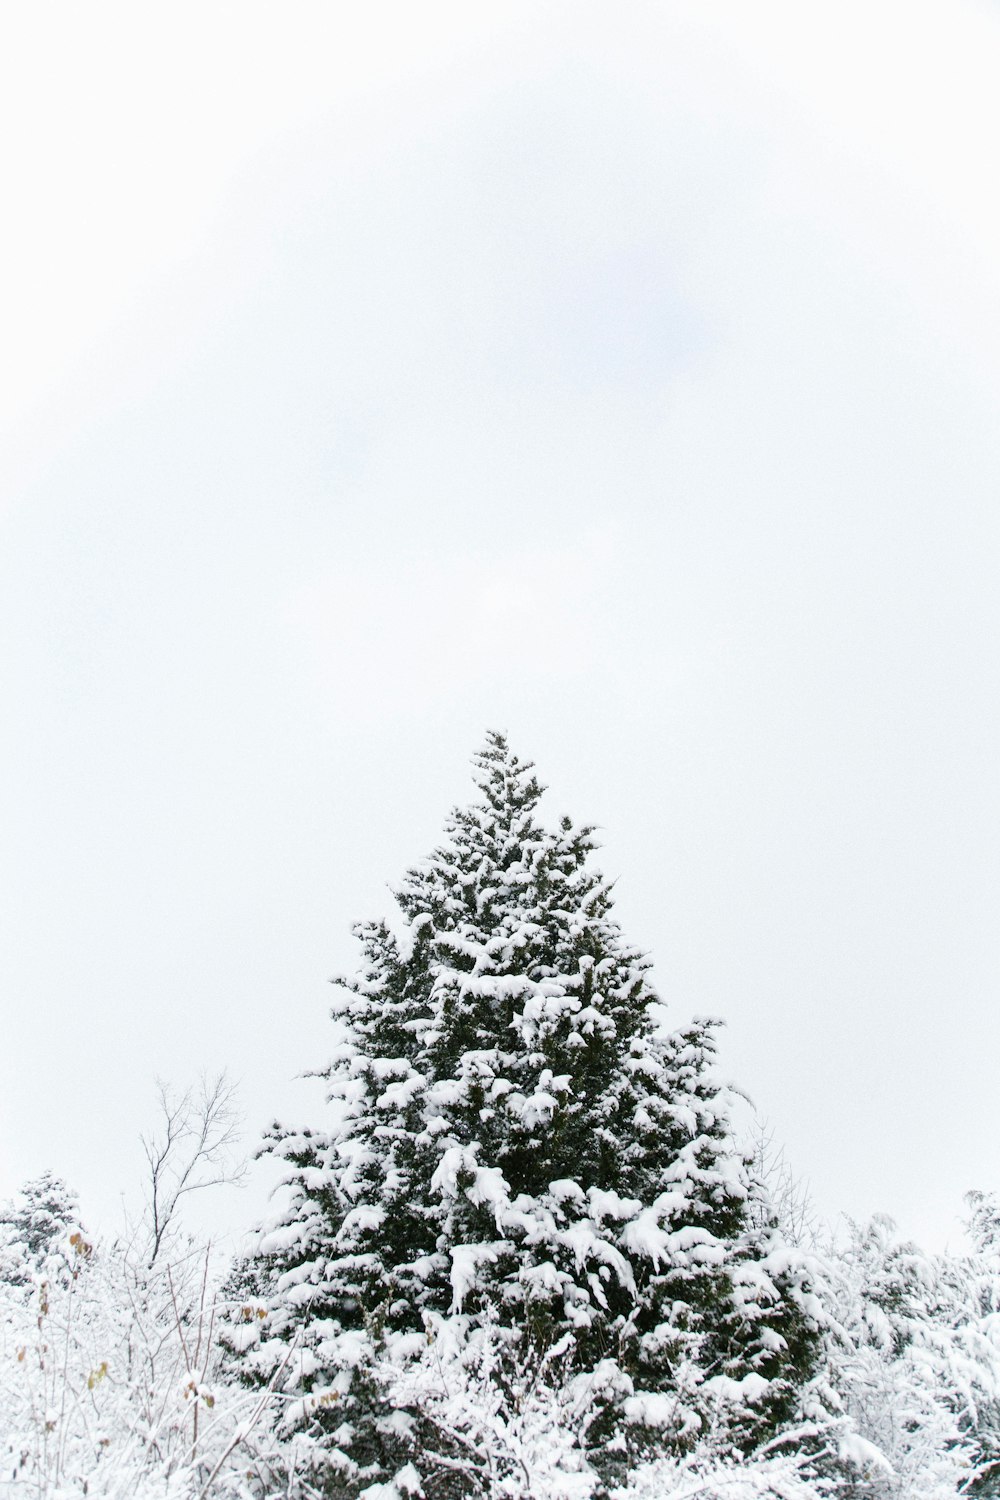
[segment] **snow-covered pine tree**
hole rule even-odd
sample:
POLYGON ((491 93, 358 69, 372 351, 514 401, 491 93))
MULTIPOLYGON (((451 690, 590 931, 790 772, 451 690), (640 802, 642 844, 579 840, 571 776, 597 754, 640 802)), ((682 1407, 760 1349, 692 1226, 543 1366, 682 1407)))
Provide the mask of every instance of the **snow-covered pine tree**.
POLYGON ((78 1224, 79 1208, 76 1195, 61 1178, 46 1169, 40 1176, 25 1183, 14 1201, 0 1204, 0 1281, 16 1285, 31 1286, 33 1276, 41 1272, 48 1257, 78 1224))
POLYGON ((281 1380, 293 1400, 288 1419, 322 1455, 329 1494, 349 1495, 397 1473, 401 1491, 439 1462, 434 1494, 463 1494, 461 1435, 421 1431, 418 1401, 399 1411, 384 1394, 393 1371, 424 1353, 444 1321, 505 1351, 496 1378, 542 1363, 590 1394, 589 1459, 608 1481, 649 1451, 682 1452, 714 1430, 722 1447, 749 1449, 791 1420, 817 1355, 819 1311, 802 1261, 750 1207, 756 1191, 730 1130, 727 1094, 712 1080, 713 1034, 709 1022, 666 1033, 647 960, 626 943, 612 914, 611 885, 589 864, 594 830, 563 820, 552 830, 538 820, 541 785, 493 732, 475 759, 478 800, 450 815, 443 844, 405 878, 395 895, 405 923, 399 937, 381 922, 357 928, 365 956, 359 975, 338 981, 341 1041, 325 1074, 336 1123, 326 1131, 273 1130, 269 1147, 289 1163, 290 1207, 261 1244, 259 1269, 270 1312, 233 1331, 249 1370, 266 1379, 295 1343, 281 1380))

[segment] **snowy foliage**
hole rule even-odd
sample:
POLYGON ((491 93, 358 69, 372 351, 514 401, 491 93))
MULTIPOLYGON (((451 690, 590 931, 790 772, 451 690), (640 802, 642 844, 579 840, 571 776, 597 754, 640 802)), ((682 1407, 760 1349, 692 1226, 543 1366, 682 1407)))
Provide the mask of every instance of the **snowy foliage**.
POLYGON ((0 1284, 28 1286, 43 1267, 51 1251, 75 1229, 79 1228, 79 1213, 76 1197, 63 1181, 49 1171, 24 1184, 16 1199, 0 1206, 0 1284))
POLYGON ((190 1500, 201 1493, 213 1470, 228 1459, 240 1423, 248 1420, 256 1401, 245 1391, 219 1386, 219 1349, 213 1332, 214 1277, 205 1255, 190 1245, 173 1244, 171 1257, 151 1269, 136 1252, 135 1243, 101 1243, 72 1228, 48 1245, 35 1264, 30 1283, 8 1284, 0 1301, 0 1493, 14 1497, 98 1496, 123 1500, 138 1495, 190 1500))
POLYGON ((0 1206, 0 1494, 42 1500, 77 1496, 193 1500, 198 1496, 247 1494, 246 1471, 261 1454, 253 1440, 269 1393, 252 1394, 221 1381, 221 1351, 216 1335, 219 1308, 218 1275, 208 1248, 192 1241, 181 1225, 178 1205, 201 1184, 240 1175, 227 1162, 235 1119, 232 1090, 223 1076, 177 1097, 161 1086, 158 1126, 143 1142, 148 1167, 144 1212, 115 1239, 88 1235, 79 1224, 75 1195, 51 1173, 26 1185, 13 1203, 0 1206))
POLYGON ((828 1252, 831 1310, 836 1323, 829 1364, 854 1431, 884 1456, 862 1493, 887 1500, 940 1500, 958 1493, 1000 1494, 1000 1261, 992 1245, 964 1255, 929 1255, 899 1237, 890 1219, 879 1215, 863 1227, 848 1221, 846 1240, 828 1252))
POLYGON ((479 800, 451 815, 444 842, 395 892, 404 926, 398 936, 380 922, 358 928, 365 960, 359 975, 341 981, 339 1045, 326 1072, 335 1123, 326 1131, 273 1130, 272 1148, 290 1164, 291 1207, 260 1245, 261 1288, 270 1306, 253 1348, 241 1350, 247 1378, 266 1378, 294 1338, 301 1341, 284 1386, 293 1399, 286 1421, 306 1432, 343 1492, 380 1482, 419 1452, 423 1430, 419 1415, 403 1423, 384 1399, 383 1365, 395 1368, 411 1341, 427 1338, 428 1321, 461 1315, 474 1327, 496 1326, 511 1368, 559 1352, 568 1381, 581 1374, 600 1388, 583 1446, 609 1484, 649 1451, 685 1453, 709 1430, 731 1451, 746 1450, 792 1419, 815 1360, 822 1317, 805 1260, 778 1236, 731 1135, 727 1095, 711 1078, 715 1044, 709 1022, 667 1033, 646 960, 625 942, 612 915, 610 886, 589 864, 593 831, 564 819, 552 830, 536 818, 542 787, 496 733, 476 759, 479 800))

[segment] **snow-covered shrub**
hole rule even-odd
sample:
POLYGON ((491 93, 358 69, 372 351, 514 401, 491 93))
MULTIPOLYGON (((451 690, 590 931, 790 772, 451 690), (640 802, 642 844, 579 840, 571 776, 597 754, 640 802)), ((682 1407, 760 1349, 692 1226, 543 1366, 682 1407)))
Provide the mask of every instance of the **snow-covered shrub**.
POLYGON ((847 1221, 846 1238, 827 1253, 828 1279, 835 1330, 829 1348, 831 1375, 852 1428, 883 1455, 887 1463, 846 1492, 882 1500, 950 1500, 958 1494, 995 1495, 1000 1403, 1000 1278, 996 1261, 983 1254, 930 1255, 899 1237, 891 1220, 878 1215, 864 1226, 847 1221))
POLYGON ((837 1480, 817 1478, 814 1458, 765 1453, 753 1458, 714 1459, 696 1453, 683 1459, 666 1457, 650 1461, 633 1471, 627 1488, 612 1492, 611 1500, 829 1500, 839 1492, 837 1480))
POLYGON ((248 1405, 245 1393, 234 1392, 232 1401, 223 1397, 216 1383, 217 1350, 212 1338, 209 1269, 200 1257, 172 1262, 149 1272, 120 1243, 103 1246, 75 1230, 51 1246, 30 1284, 0 1299, 0 1477, 6 1494, 43 1497, 69 1495, 130 1496, 144 1486, 152 1494, 195 1495, 232 1436, 237 1404, 248 1405))
POLYGON ((254 1462, 253 1437, 269 1393, 252 1394, 222 1381, 217 1336, 218 1274, 207 1248, 192 1241, 180 1227, 178 1207, 190 1191, 227 1173, 225 1154, 232 1140, 232 1092, 223 1078, 177 1096, 162 1088, 160 1126, 144 1143, 149 1170, 145 1212, 127 1232, 109 1241, 86 1234, 74 1220, 77 1201, 61 1181, 49 1175, 25 1187, 14 1204, 0 1208, 0 1493, 28 1500, 67 1500, 71 1496, 189 1500, 247 1492, 246 1467, 254 1462))

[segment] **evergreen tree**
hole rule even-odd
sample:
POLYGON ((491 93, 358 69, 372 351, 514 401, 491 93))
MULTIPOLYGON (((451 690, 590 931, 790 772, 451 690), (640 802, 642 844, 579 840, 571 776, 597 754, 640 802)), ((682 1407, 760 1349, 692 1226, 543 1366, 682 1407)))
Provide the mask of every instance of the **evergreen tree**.
POLYGON ((749 1449, 791 1420, 816 1359, 819 1315, 802 1259, 781 1243, 731 1135, 725 1094, 712 1079, 713 1033, 705 1021, 668 1034, 645 958, 627 944, 612 914, 611 887, 589 863, 594 831, 565 819, 550 830, 537 817, 543 788, 497 733, 475 759, 478 800, 451 814, 443 844, 405 878, 395 895, 405 924, 399 937, 381 922, 357 928, 365 959, 358 975, 338 981, 341 1040, 325 1073, 336 1122, 326 1131, 273 1130, 269 1147, 289 1164, 290 1204, 282 1222, 262 1241, 258 1269, 270 1310, 263 1320, 252 1310, 239 1338, 245 1368, 265 1379, 285 1358, 290 1419, 321 1452, 329 1494, 348 1495, 396 1473, 403 1490, 437 1462, 434 1494, 466 1493, 458 1437, 422 1429, 418 1400, 404 1411, 387 1396, 387 1373, 418 1357, 444 1326, 502 1349, 494 1377, 501 1383, 528 1366, 558 1371, 563 1382, 585 1378, 594 1410, 587 1435, 591 1461, 608 1482, 651 1450, 682 1453, 710 1430, 733 1451, 749 1449))
POLYGON ((38 1177, 25 1183, 14 1200, 0 1205, 0 1280, 15 1285, 30 1285, 33 1276, 41 1272, 49 1256, 78 1224, 79 1208, 76 1195, 61 1178, 47 1170, 38 1177))

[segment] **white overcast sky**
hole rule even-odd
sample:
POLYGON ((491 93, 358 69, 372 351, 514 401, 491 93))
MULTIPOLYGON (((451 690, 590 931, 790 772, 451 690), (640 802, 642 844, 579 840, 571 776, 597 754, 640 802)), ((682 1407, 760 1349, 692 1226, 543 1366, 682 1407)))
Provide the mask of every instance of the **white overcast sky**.
MULTIPOLYGON (((40 4, 7 8, 0 51, 0 330, 0 956, 5 1020, 0 1062, 0 1194, 49 1165, 77 1185, 90 1221, 108 1224, 138 1176, 137 1137, 152 1113, 154 1074, 180 1083, 225 1065, 241 1082, 250 1140, 274 1114, 307 1119, 313 1097, 295 1075, 326 1060, 328 975, 353 963, 350 921, 388 910, 387 885, 434 844, 448 806, 470 795, 468 759, 488 726, 504 727, 550 787, 549 810, 599 823, 626 933, 649 951, 678 1025, 695 1012, 725 1017, 722 1069, 753 1096, 826 1213, 886 1211, 931 1245, 955 1239, 965 1189, 999 1189, 1000 899, 1000 6, 963 0, 501 4, 40 4)), ((257 1188, 217 1210, 233 1224, 258 1212, 257 1188)))

